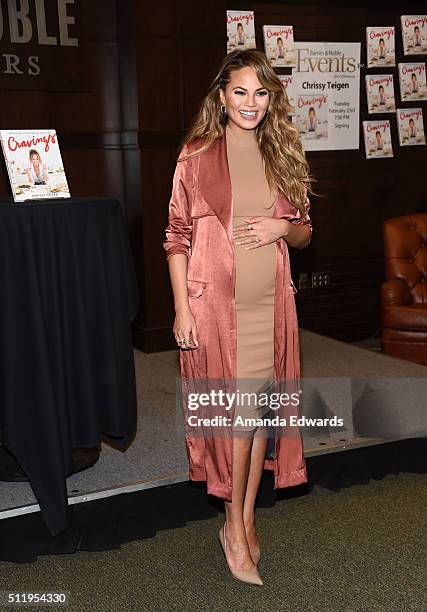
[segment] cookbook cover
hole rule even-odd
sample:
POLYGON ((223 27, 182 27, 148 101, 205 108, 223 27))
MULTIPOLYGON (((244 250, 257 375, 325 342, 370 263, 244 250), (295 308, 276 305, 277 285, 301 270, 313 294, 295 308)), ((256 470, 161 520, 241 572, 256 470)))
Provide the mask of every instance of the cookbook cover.
POLYGON ((403 109, 396 109, 400 146, 424 145, 426 144, 423 120, 423 112, 421 108, 407 108, 403 109))
POLYGON ((365 146, 366 158, 371 159, 393 157, 392 143, 391 138, 390 124, 389 120, 385 120, 377 121, 369 120, 367 121, 363 121, 363 127, 365 146))
POLYGON ((60 152, 56 130, 0 130, 0 138, 3 152, 8 172, 14 200, 16 202, 31 200, 57 198, 69 198, 70 194, 60 152))
POLYGON ((295 113, 295 99, 294 94, 293 75, 278 75, 278 77, 282 82, 283 86, 285 87, 289 103, 291 107, 289 114, 292 117, 295 113))
POLYGON ((256 48, 254 13, 253 11, 241 11, 227 10, 226 18, 227 24, 227 54, 237 48, 241 49, 256 48))
POLYGON ((384 75, 370 74, 365 76, 368 107, 368 114, 394 112, 396 107, 395 102, 393 76, 392 74, 384 75))
POLYGON ((304 141, 316 139, 317 140, 327 140, 328 136, 328 96, 324 94, 302 94, 297 96, 296 103, 296 124, 300 133, 301 139, 304 146, 304 141))
POLYGON ((294 45, 293 26, 276 26, 264 25, 263 27, 264 47, 266 55, 274 67, 296 67, 296 57, 294 45))
POLYGON ((399 63, 398 65, 400 89, 402 101, 421 100, 427 100, 426 71, 426 67, 425 63, 420 62, 416 63, 399 63))
POLYGON ((394 27, 366 27, 367 49, 367 62, 368 68, 380 66, 395 66, 395 31, 394 27))
POLYGON ((427 54, 427 15, 401 15, 401 23, 404 55, 427 54))

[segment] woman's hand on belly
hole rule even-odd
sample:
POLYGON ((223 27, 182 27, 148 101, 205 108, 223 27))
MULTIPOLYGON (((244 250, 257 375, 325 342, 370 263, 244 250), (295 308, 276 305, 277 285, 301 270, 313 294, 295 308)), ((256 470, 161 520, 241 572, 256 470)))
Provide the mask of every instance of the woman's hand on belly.
POLYGON ((242 245, 247 249, 253 249, 273 243, 282 237, 287 233, 290 222, 284 219, 280 219, 271 217, 259 216, 253 217, 242 218, 246 223, 240 224, 233 228, 233 237, 236 245, 242 245))

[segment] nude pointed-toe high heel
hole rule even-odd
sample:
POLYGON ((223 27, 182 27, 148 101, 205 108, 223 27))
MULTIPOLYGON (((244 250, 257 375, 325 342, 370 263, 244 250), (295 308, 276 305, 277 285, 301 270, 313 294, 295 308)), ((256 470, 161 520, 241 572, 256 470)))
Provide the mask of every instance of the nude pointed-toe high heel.
POLYGON ((260 560, 261 554, 259 549, 253 554, 251 554, 253 560, 255 565, 258 566, 260 560))
POLYGON ((248 570, 234 570, 231 568, 227 558, 227 543, 225 531, 226 523, 224 523, 224 526, 220 529, 219 534, 219 538, 231 575, 237 580, 250 584, 262 586, 263 582, 260 576, 256 566, 252 569, 248 570))
POLYGON ((253 554, 251 551, 251 556, 253 561, 256 566, 258 566, 261 556, 259 545, 257 549, 253 554))

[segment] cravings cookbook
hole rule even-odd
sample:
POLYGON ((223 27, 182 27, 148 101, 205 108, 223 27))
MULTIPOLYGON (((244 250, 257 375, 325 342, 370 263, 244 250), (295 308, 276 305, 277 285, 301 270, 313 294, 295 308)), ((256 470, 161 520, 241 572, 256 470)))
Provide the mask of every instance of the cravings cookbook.
POLYGON ((401 15, 401 22, 403 44, 404 54, 405 55, 427 54, 427 15, 401 15))
POLYGON ((274 67, 296 67, 296 56, 294 44, 293 26, 276 26, 264 25, 263 27, 264 47, 266 55, 274 67))
POLYGON ((70 193, 59 147, 56 131, 52 129, 44 130, 0 130, 0 138, 13 196, 14 202, 21 202, 41 199, 70 198, 70 193))
POLYGON ((395 66, 395 28, 390 26, 390 27, 366 27, 367 49, 367 56, 368 68, 380 66, 395 66))
POLYGON ((386 113, 395 111, 395 102, 393 76, 392 74, 383 75, 385 74, 370 74, 365 76, 366 82, 366 88, 369 114, 376 113, 386 113))
POLYGON ((426 142, 423 121, 423 112, 421 108, 405 108, 396 110, 400 146, 426 145, 426 142))
POLYGON ((237 48, 240 49, 256 48, 254 12, 252 11, 243 11, 227 10, 226 18, 227 28, 227 54, 237 48))
POLYGON ((401 97, 401 101, 422 100, 427 100, 426 69, 425 63, 421 62, 415 63, 399 63, 398 67, 401 97))
POLYGON ((365 145, 366 159, 373 159, 393 157, 393 153, 391 135, 390 124, 389 120, 370 121, 363 121, 363 128, 365 145))

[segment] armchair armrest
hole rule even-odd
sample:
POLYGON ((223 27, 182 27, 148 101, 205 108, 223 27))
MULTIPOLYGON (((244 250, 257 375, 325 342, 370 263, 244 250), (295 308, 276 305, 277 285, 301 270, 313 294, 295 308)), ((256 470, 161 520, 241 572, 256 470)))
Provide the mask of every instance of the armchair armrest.
POLYGON ((383 307, 397 305, 408 305, 411 301, 411 296, 409 288, 406 282, 401 279, 394 278, 382 283, 381 288, 381 302, 383 307))

